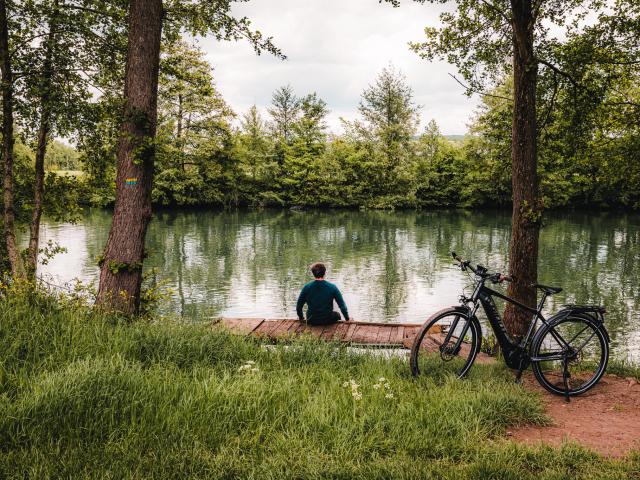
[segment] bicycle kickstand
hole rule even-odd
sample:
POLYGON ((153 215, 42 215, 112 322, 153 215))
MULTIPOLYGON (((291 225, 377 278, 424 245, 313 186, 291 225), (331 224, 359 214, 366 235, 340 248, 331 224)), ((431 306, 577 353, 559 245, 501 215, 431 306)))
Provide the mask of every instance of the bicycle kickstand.
POLYGON ((568 404, 570 401, 569 390, 568 379, 569 375, 568 366, 568 360, 564 357, 562 364, 563 362, 563 383, 565 391, 565 400, 568 404))
POLYGON ((516 384, 521 384, 522 382, 522 377, 523 371, 520 367, 520 369, 518 369, 515 376, 515 380, 514 380, 516 384))

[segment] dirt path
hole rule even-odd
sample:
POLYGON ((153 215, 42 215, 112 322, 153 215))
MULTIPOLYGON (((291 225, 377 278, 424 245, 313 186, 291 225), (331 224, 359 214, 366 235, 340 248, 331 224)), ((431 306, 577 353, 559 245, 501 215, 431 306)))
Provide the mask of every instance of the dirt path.
POLYGON ((517 441, 532 444, 541 442, 558 446, 565 440, 575 441, 605 456, 616 457, 624 456, 631 450, 640 450, 640 384, 634 379, 627 379, 615 376, 606 376, 589 392, 566 403, 563 398, 548 393, 538 385, 533 375, 529 374, 524 379, 525 387, 538 392, 542 392, 547 414, 553 420, 553 425, 545 427, 527 426, 512 430, 508 433, 509 437, 517 441))

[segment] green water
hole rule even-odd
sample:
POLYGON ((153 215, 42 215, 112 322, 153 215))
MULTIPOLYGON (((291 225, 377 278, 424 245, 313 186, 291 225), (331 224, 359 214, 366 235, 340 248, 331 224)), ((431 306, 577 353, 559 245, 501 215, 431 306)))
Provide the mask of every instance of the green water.
MULTIPOLYGON (((193 319, 205 316, 294 317, 296 296, 300 288, 310 277, 307 266, 314 261, 324 261, 329 265, 328 278, 341 288, 350 311, 354 319, 384 322, 421 322, 438 309, 456 303, 460 292, 471 283, 467 276, 453 267, 449 255, 450 250, 498 270, 506 268, 511 216, 506 212, 475 212, 453 211, 423 212, 332 212, 250 211, 230 212, 198 211, 194 212, 160 212, 154 217, 148 236, 149 259, 144 266, 158 268, 154 278, 172 290, 170 299, 161 304, 162 311, 193 319)), ((567 302, 603 303, 609 311, 607 318, 616 357, 640 360, 640 286, 638 270, 640 266, 640 216, 604 213, 572 213, 560 215, 548 213, 541 235, 539 282, 563 287, 564 291, 549 302, 548 312, 567 302)), ((110 225, 110 212, 91 209, 77 225, 44 222, 43 241, 54 240, 69 250, 40 268, 43 275, 57 284, 79 278, 86 282, 96 281, 98 274, 95 259, 101 253, 110 225)))

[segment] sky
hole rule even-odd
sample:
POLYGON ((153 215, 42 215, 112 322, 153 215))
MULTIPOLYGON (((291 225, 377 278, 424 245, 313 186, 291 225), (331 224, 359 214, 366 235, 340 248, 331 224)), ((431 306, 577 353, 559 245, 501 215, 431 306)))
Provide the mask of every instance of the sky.
POLYGON ((239 116, 255 103, 265 116, 273 90, 289 83, 299 97, 314 91, 327 102, 330 112, 327 122, 332 132, 341 133, 340 116, 350 121, 358 116, 357 107, 362 92, 383 68, 392 65, 403 73, 414 90, 416 104, 421 106, 422 129, 430 119, 435 119, 443 133, 449 135, 465 133, 478 101, 477 97, 469 98, 464 95, 463 88, 448 75, 457 73, 455 66, 442 62, 427 62, 409 49, 408 42, 424 39, 424 26, 438 26, 439 6, 421 5, 409 0, 404 0, 400 9, 374 0, 252 0, 234 5, 234 15, 250 17, 254 28, 269 36, 288 58, 283 61, 265 53, 258 57, 247 42, 219 42, 212 38, 201 39, 197 42, 214 68, 214 77, 219 90, 227 102, 239 116))

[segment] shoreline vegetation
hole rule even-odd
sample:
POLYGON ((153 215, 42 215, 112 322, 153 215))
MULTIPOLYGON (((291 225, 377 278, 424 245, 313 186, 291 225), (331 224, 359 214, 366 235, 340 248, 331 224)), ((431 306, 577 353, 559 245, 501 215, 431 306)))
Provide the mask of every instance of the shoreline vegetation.
POLYGON ((152 316, 134 321, 88 307, 72 297, 54 297, 13 286, 4 288, 0 304, 0 349, 0 477, 5 478, 396 478, 487 479, 627 478, 640 469, 640 455, 636 452, 620 460, 605 459, 571 442, 559 448, 523 446, 504 439, 507 429, 522 424, 546 424, 541 397, 513 384, 512 374, 501 364, 476 366, 465 382, 441 376, 436 368, 429 375, 414 381, 404 361, 349 354, 345 348, 311 339, 295 340, 295 348, 265 347, 261 341, 214 330, 208 324, 184 323, 152 316))
MULTIPOLYGON (((164 65, 180 64, 180 79, 172 69, 161 69, 158 137, 152 200, 155 208, 221 208, 246 207, 383 209, 484 208, 511 208, 511 137, 512 103, 490 96, 484 96, 464 136, 442 134, 436 120, 420 122, 429 116, 414 101, 412 88, 402 73, 391 66, 382 70, 361 95, 357 119, 343 120, 341 133, 330 132, 326 121, 330 106, 315 93, 298 95, 289 84, 274 90, 271 104, 264 112, 255 105, 245 112, 234 112, 217 90, 212 71, 201 50, 181 41, 164 52, 160 63, 164 65), (188 97, 189 103, 178 103, 188 97)), ((582 105, 585 110, 578 113, 568 97, 559 96, 539 141, 538 171, 542 206, 547 210, 570 209, 622 209, 632 211, 640 208, 637 125, 602 102, 582 105), (615 123, 615 135, 607 129, 615 123)), ((44 211, 68 218, 74 215, 74 205, 113 206, 115 195, 115 153, 119 115, 107 109, 91 130, 80 135, 75 148, 52 140, 45 159, 47 200, 44 211)), ((35 152, 19 140, 16 144, 16 187, 19 198, 29 198, 35 152)), ((504 98, 512 96, 509 76, 501 79, 491 93, 504 98)), ((30 203, 22 201, 17 210, 19 220, 30 211, 30 203)))

